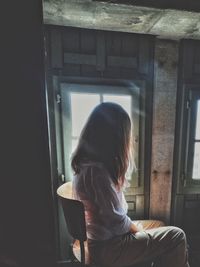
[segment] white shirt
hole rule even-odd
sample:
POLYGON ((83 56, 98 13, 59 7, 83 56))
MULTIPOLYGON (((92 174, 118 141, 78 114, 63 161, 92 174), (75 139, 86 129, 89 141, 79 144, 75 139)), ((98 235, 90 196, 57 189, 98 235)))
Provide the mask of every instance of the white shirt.
POLYGON ((89 239, 98 240, 106 240, 118 235, 121 235, 129 232, 131 225, 131 219, 127 215, 127 206, 122 189, 117 190, 108 172, 102 163, 91 163, 83 164, 80 173, 74 177, 73 182, 73 190, 75 198, 82 201, 84 205, 85 209, 85 213, 87 236, 89 239))

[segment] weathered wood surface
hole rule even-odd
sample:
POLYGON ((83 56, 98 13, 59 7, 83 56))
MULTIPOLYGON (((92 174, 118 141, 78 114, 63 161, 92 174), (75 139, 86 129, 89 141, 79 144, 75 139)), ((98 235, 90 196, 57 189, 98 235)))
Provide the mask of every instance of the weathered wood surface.
POLYGON ((169 0, 167 1, 159 0, 118 0, 93 0, 91 1, 102 2, 106 2, 120 4, 133 5, 149 7, 161 8, 172 9, 183 10, 192 11, 196 11, 194 12, 200 11, 200 4, 199 0, 189 0, 191 1, 185 0, 169 0))
POLYGON ((44 20, 45 24, 68 26, 83 28, 107 30, 116 31, 138 33, 158 35, 170 39, 182 39, 180 38, 200 39, 200 13, 176 10, 152 8, 120 4, 108 3, 89 0, 70 0, 66 1, 60 0, 43 0, 44 20))

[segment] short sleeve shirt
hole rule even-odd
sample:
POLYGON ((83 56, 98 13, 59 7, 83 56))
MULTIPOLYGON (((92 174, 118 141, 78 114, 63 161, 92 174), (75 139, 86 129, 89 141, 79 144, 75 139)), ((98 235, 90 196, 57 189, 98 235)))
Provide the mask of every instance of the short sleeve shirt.
POLYGON ((98 240, 106 240, 118 235, 121 235, 129 232, 131 225, 132 221, 127 215, 127 204, 125 200, 124 194, 122 189, 117 189, 112 180, 108 172, 105 168, 103 164, 91 162, 93 163, 83 163, 80 173, 74 177, 73 182, 73 192, 75 198, 82 201, 84 205, 85 209, 85 213, 87 236, 89 239, 98 240))

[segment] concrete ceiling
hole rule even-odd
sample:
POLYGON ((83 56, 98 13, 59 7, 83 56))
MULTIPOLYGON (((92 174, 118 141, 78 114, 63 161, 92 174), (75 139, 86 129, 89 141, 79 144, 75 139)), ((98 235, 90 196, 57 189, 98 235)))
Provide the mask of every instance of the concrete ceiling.
POLYGON ((43 0, 44 23, 46 24, 68 26, 85 28, 106 30, 127 32, 157 35, 160 38, 173 39, 177 40, 182 39, 200 39, 200 12, 196 12, 168 9, 163 9, 121 4, 88 0, 43 0))
POLYGON ((140 6, 151 7, 167 9, 188 10, 186 11, 200 11, 200 1, 198 0, 93 0, 91 1, 96 1, 114 3, 123 4, 140 6))

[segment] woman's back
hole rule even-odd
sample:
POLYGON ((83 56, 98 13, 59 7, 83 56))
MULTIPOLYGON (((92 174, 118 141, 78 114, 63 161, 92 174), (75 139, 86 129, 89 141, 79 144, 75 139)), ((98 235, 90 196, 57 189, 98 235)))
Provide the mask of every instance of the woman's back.
POLYGON ((85 212, 87 233, 89 239, 98 240, 104 240, 109 239, 117 235, 120 235, 129 232, 131 222, 130 218, 126 215, 127 211, 127 204, 124 197, 122 189, 117 189, 112 180, 108 172, 102 163, 96 162, 90 162, 82 164, 81 172, 75 176, 73 182, 73 189, 75 198, 81 200, 84 204, 85 208, 85 212))

